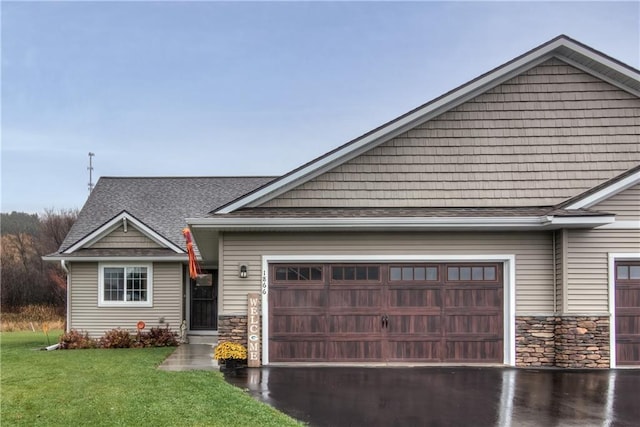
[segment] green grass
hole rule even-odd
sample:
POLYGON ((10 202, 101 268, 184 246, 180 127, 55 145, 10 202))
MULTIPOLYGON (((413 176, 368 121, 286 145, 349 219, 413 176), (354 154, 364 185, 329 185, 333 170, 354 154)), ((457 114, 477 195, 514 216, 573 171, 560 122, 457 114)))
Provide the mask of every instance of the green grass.
MULTIPOLYGON (((268 406, 255 400, 240 389, 226 383, 219 372, 204 371, 172 372, 161 371, 155 368, 174 350, 172 348, 36 351, 47 343, 44 334, 29 332, 0 333, 0 422, 1 426, 24 425, 70 426, 74 425, 107 426, 300 426, 296 421, 268 406)), ((50 331, 53 343, 61 331, 50 331)))

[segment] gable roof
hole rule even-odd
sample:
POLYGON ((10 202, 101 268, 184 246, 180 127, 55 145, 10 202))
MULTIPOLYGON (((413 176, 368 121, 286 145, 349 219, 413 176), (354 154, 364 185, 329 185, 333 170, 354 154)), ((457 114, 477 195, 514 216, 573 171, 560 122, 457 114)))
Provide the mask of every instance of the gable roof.
POLYGON ((185 250, 180 247, 156 232, 145 224, 127 212, 123 211, 68 248, 63 251, 66 254, 72 253, 78 250, 92 245, 122 225, 126 228, 130 222, 132 227, 139 231, 145 236, 159 245, 171 250, 175 253, 185 253, 185 250))
POLYGON ((124 217, 131 218, 138 222, 138 228, 145 227, 147 236, 154 238, 165 246, 184 251, 185 245, 182 229, 187 226, 185 218, 203 216, 212 210, 272 180, 274 177, 104 177, 99 180, 79 214, 77 219, 59 249, 59 254, 71 249, 76 250, 98 237, 112 225, 124 217))
POLYGON ((439 115, 536 66, 552 58, 556 58, 634 95, 640 98, 640 71, 639 71, 566 36, 562 35, 481 76, 341 146, 223 206, 212 212, 218 214, 226 214, 245 207, 256 207, 344 163, 406 131, 439 115))
POLYGON ((556 207, 570 210, 575 209, 582 209, 589 208, 639 183, 640 183, 640 164, 622 174, 564 202, 556 207))

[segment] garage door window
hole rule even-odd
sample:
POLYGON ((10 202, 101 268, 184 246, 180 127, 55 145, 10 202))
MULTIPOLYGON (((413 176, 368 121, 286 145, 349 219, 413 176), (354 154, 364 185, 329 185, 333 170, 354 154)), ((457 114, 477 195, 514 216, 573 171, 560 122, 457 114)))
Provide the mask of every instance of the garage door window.
POLYGON ((630 263, 628 264, 624 263, 618 263, 617 266, 617 272, 616 270, 618 280, 630 280, 635 281, 640 280, 640 264, 634 265, 630 263))
POLYGON ((320 266, 279 266, 275 268, 275 281, 323 281, 323 268, 320 266))
POLYGON ((380 277, 380 266, 358 265, 340 265, 340 266, 331 266, 332 274, 332 281, 379 281, 380 277))
POLYGON ((425 265, 417 266, 406 265, 404 266, 390 266, 389 271, 390 281, 438 281, 439 271, 437 266, 423 266, 425 265))
POLYGON ((490 281, 496 281, 496 267, 492 266, 447 266, 447 281, 490 281))

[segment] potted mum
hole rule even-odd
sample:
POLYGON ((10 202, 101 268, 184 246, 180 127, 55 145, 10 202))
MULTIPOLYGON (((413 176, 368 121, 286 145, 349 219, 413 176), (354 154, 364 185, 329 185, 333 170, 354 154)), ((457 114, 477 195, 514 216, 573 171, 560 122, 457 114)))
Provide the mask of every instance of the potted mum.
POLYGON ((220 369, 229 372, 233 372, 239 368, 246 364, 247 352, 246 347, 239 343, 226 341, 227 342, 222 342, 217 345, 214 351, 213 358, 217 360, 221 365, 220 369))

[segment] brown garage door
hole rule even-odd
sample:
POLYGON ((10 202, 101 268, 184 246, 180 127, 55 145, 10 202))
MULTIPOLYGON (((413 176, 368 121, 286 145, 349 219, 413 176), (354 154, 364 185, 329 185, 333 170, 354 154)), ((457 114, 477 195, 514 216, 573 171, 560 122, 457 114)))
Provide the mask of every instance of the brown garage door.
POLYGON ((272 362, 316 361, 369 362, 386 361, 455 362, 503 362, 503 285, 501 264, 452 264, 330 264, 294 265, 274 264, 270 269, 269 306, 269 357, 272 362))
POLYGON ((630 365, 640 365, 640 261, 618 261, 616 264, 616 288, 615 292, 616 308, 616 363, 621 366, 630 365))

